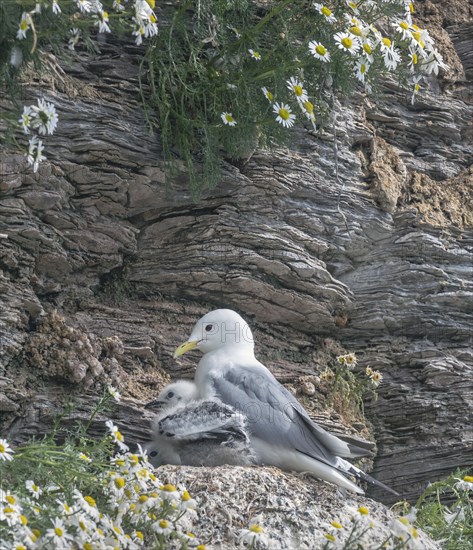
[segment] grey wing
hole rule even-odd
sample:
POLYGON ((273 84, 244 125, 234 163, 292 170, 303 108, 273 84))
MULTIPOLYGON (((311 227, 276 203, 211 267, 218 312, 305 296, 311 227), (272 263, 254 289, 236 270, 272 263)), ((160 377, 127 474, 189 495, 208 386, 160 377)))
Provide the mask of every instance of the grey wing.
POLYGON ((293 448, 302 453, 333 466, 337 464, 336 456, 353 456, 347 444, 329 433, 312 421, 295 397, 275 379, 273 375, 261 364, 253 366, 245 366, 233 365, 217 375, 211 378, 217 397, 227 404, 241 411, 247 418, 249 430, 252 435, 272 444, 288 448, 293 448))
POLYGON ((212 400, 196 402, 175 410, 168 415, 157 419, 153 426, 155 432, 161 436, 178 441, 194 441, 200 439, 210 439, 222 441, 231 437, 235 439, 247 440, 248 438, 245 427, 245 420, 240 412, 220 402, 212 400))

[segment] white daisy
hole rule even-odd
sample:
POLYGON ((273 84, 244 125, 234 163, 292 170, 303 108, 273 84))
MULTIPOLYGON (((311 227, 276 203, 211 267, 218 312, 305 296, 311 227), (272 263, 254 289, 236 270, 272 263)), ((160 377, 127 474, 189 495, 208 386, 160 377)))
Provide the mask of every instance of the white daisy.
POLYGON ((401 36, 404 39, 409 39, 411 38, 410 27, 410 23, 404 20, 400 20, 402 21, 395 21, 391 24, 401 36))
POLYGON ((297 100, 301 102, 307 101, 308 95, 306 91, 303 87, 303 84, 294 77, 291 77, 290 80, 286 81, 287 87, 290 90, 295 94, 297 100))
POLYGON ((35 136, 29 140, 29 146, 28 151, 26 155, 28 164, 33 165, 33 172, 36 173, 38 169, 40 161, 41 162, 47 159, 42 154, 44 147, 42 141, 36 136, 35 136))
POLYGON ((102 10, 97 14, 93 16, 95 20, 95 21, 94 25, 98 27, 99 27, 99 33, 110 33, 111 31, 109 25, 108 26, 109 21, 109 17, 108 12, 102 10))
POLYGON ((357 62, 355 67, 356 73, 356 77, 359 81, 364 82, 365 82, 368 70, 370 66, 370 64, 367 59, 362 57, 357 62))
POLYGON ((233 117, 232 114, 227 112, 223 112, 221 115, 221 118, 223 122, 225 125, 234 126, 238 123, 236 121, 233 117))
POLYGON ((314 3, 314 7, 316 11, 317 12, 323 16, 324 16, 325 20, 330 23, 334 23, 337 21, 335 17, 329 8, 322 4, 314 3))
POLYGON ((163 500, 172 501, 176 501, 180 500, 181 496, 179 492, 175 486, 171 484, 166 484, 159 487, 159 493, 161 497, 163 500))
POLYGON ((274 99, 274 94, 265 87, 260 88, 267 99, 270 103, 273 103, 274 99))
POLYGON ((260 61, 261 59, 262 58, 260 53, 252 49, 249 49, 248 51, 253 59, 260 61))
POLYGON ((121 0, 114 0, 112 7, 118 12, 124 11, 125 9, 126 8, 122 5, 121 0))
POLYGON ((360 42, 357 38, 350 34, 345 32, 339 32, 334 35, 334 38, 337 43, 339 48, 343 51, 348 52, 352 55, 356 54, 360 47, 360 42))
POLYGON ((362 46, 363 54, 369 62, 370 64, 373 63, 374 57, 373 58, 373 53, 374 47, 371 41, 367 39, 364 39, 361 45, 362 46))
POLYGON ((39 497, 43 492, 41 488, 35 484, 33 480, 27 480, 25 483, 26 489, 30 492, 34 499, 38 499, 39 497))
POLYGON ((240 533, 239 539, 242 543, 246 544, 250 544, 252 548, 268 547, 269 543, 268 536, 264 532, 264 530, 262 526, 258 524, 250 525, 249 529, 242 529, 240 533))
POLYGON ((58 15, 61 13, 61 9, 59 5, 57 0, 53 0, 51 8, 52 8, 52 10, 53 14, 58 15))
POLYGON ((384 36, 379 43, 380 48, 386 68, 389 70, 395 70, 398 64, 401 60, 401 57, 398 51, 394 46, 390 39, 384 36))
POLYGON ((123 436, 116 426, 115 426, 111 420, 109 420, 105 422, 105 423, 110 432, 110 433, 113 438, 115 443, 119 446, 122 451, 128 451, 129 447, 124 443, 124 439, 123 436))
POLYGON ((314 106, 308 99, 307 101, 299 103, 300 106, 302 111, 306 117, 307 118, 312 122, 314 123, 316 119, 314 111, 314 106))
POLYGON ((32 127, 38 129, 39 134, 53 134, 56 128, 58 120, 58 116, 54 104, 46 102, 44 99, 37 99, 38 105, 31 108, 34 112, 34 117, 32 120, 32 127))
POLYGON ((62 519, 58 517, 51 521, 54 527, 47 530, 46 533, 46 537, 50 539, 54 545, 54 548, 61 549, 69 548, 72 546, 73 536, 67 532, 66 528, 62 519))
POLYGON ((27 134, 29 133, 29 129, 31 124, 31 120, 32 116, 34 116, 31 106, 24 106, 23 108, 23 112, 19 120, 17 121, 20 123, 24 133, 27 134))
POLYGON ((164 519, 162 519, 152 524, 153 529, 157 534, 166 535, 170 534, 174 530, 171 522, 168 521, 164 519))
POLYGON ((466 491, 473 491, 473 476, 464 476, 463 480, 458 480, 454 485, 454 486, 457 490, 466 491))
POLYGON ((276 121, 281 124, 285 127, 288 128, 293 126, 295 122, 296 118, 291 109, 289 105, 282 103, 275 103, 273 106, 273 112, 277 114, 276 121))
POLYGON ((99 510, 98 509, 94 498, 90 496, 85 496, 79 491, 76 488, 74 491, 74 496, 76 503, 80 509, 93 519, 98 520, 100 516, 99 510))
POLYGON ((426 59, 422 63, 422 71, 427 74, 433 73, 437 76, 440 68, 444 69, 448 66, 443 62, 443 56, 436 50, 430 52, 426 59))
POLYGON ((113 398, 116 402, 120 402, 121 398, 121 394, 118 391, 114 386, 108 386, 107 390, 108 392, 113 398))
POLYGON ((330 54, 324 45, 319 42, 315 41, 311 41, 309 44, 309 49, 311 53, 315 58, 324 62, 330 62, 330 54))
POLYGON ((71 28, 69 32, 70 37, 69 38, 68 43, 68 47, 71 51, 75 50, 75 47, 79 41, 82 31, 78 28, 71 28))
POLYGON ((93 3, 89 0, 76 0, 77 7, 78 7, 81 13, 86 13, 91 12, 93 7, 93 3))
POLYGON ((23 11, 20 21, 18 30, 16 36, 18 40, 21 40, 26 38, 26 34, 29 28, 30 28, 30 24, 31 18, 29 14, 23 11))

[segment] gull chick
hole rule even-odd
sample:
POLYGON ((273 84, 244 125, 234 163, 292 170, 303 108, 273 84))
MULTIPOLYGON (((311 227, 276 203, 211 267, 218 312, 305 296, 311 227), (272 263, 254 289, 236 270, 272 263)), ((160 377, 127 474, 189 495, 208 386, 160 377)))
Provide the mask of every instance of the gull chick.
POLYGON ((151 463, 155 466, 166 464, 188 465, 193 466, 246 465, 253 464, 254 460, 247 431, 247 420, 240 412, 216 399, 197 399, 198 393, 195 382, 182 380, 167 385, 160 393, 156 399, 147 404, 146 408, 159 410, 152 422, 153 440, 145 446, 151 463))
POLYGON ((196 323, 188 340, 175 350, 174 359, 193 349, 198 349, 204 354, 197 367, 195 378, 196 391, 201 399, 218 399, 223 403, 241 412, 248 420, 251 445, 255 453, 257 463, 261 465, 273 465, 287 471, 308 472, 319 478, 360 494, 365 493, 351 478, 366 481, 389 491, 393 491, 344 459, 369 455, 366 450, 330 434, 314 422, 294 396, 278 382, 268 369, 255 358, 253 334, 245 321, 236 311, 220 308, 205 315, 196 323))

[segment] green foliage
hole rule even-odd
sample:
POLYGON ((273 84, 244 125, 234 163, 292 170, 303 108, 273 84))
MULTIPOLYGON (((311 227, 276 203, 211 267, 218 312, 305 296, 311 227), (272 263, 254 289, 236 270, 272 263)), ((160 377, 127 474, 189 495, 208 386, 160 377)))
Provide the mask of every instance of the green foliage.
POLYGON ((473 538, 473 477, 465 475, 467 471, 459 471, 444 480, 436 482, 430 485, 417 501, 416 506, 418 508, 417 523, 421 528, 427 531, 434 540, 442 541, 442 549, 447 550, 471 550, 473 538))
POLYGON ((84 422, 79 421, 73 429, 64 432, 59 418, 51 434, 40 440, 32 440, 12 450, 4 439, 0 439, 0 548, 81 548, 91 550, 95 548, 147 548, 157 550, 171 548, 187 550, 191 537, 187 534, 193 518, 195 502, 186 491, 178 491, 173 485, 162 485, 143 453, 131 454, 116 427, 108 423, 109 434, 96 441, 87 434, 93 419, 108 409, 112 398, 118 401, 119 395, 114 388, 109 388, 98 401, 88 420, 84 422), (121 453, 116 453, 116 445, 120 445, 121 453))
MULTIPOLYGON (((141 92, 150 125, 158 130, 165 158, 186 164, 192 193, 197 197, 203 189, 217 184, 222 158, 236 161, 248 159, 256 148, 288 143, 291 137, 287 129, 300 122, 315 130, 324 125, 336 95, 348 95, 361 84, 370 93, 384 75, 391 74, 413 86, 413 95, 417 94, 423 74, 437 73, 444 64, 427 31, 418 27, 412 22, 410 5, 403 0, 363 0, 356 2, 331 0, 325 5, 306 0, 276 0, 270 3, 253 0, 183 0, 170 7, 157 5, 163 14, 159 32, 153 0, 61 0, 58 4, 52 0, 11 0, 0 4, 0 83, 11 99, 16 95, 15 86, 22 69, 30 60, 41 66, 43 47, 63 57, 67 54, 66 41, 71 49, 85 45, 90 52, 98 51, 96 33, 131 33, 137 45, 148 43, 141 64, 141 92)), ((39 133, 35 142, 30 139, 28 161, 35 171, 44 159, 39 133)), ((22 131, 39 126, 33 110, 32 121, 22 131)))
POLYGON ((351 422, 357 416, 360 420, 364 420, 364 400, 370 396, 377 400, 377 388, 383 376, 378 371, 374 371, 369 367, 361 370, 357 366, 357 360, 355 354, 351 353, 337 357, 337 364, 332 368, 326 368, 321 375, 322 381, 328 386, 328 400, 337 412, 343 416, 350 418, 351 422))

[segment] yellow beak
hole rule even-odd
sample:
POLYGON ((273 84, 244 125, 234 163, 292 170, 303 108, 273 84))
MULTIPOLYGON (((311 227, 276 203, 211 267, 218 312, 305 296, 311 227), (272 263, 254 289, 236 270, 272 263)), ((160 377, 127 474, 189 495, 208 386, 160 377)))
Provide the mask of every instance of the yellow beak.
POLYGON ((194 341, 188 341, 182 344, 174 351, 173 358, 175 359, 192 350, 196 348, 198 344, 198 341, 192 340, 194 341))

